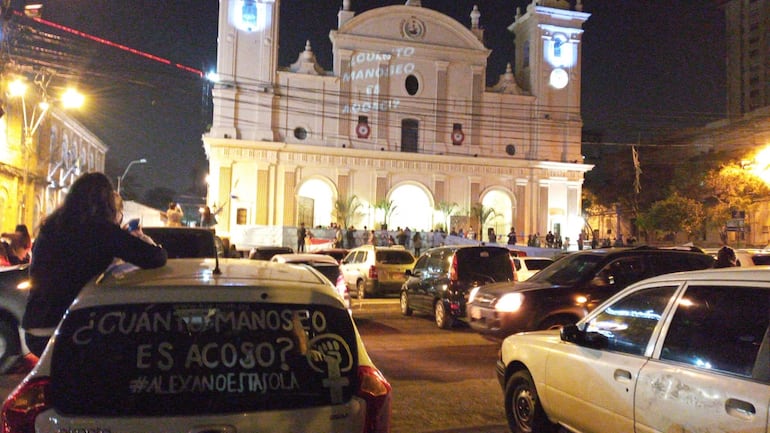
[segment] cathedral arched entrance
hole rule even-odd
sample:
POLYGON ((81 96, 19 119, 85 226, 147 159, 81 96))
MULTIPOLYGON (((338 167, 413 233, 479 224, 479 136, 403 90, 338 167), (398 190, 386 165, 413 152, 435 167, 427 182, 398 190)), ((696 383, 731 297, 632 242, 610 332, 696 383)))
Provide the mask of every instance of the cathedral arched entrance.
POLYGON ((321 178, 312 178, 303 182, 297 190, 297 225, 304 222, 306 226, 313 227, 321 226, 326 227, 330 226, 332 221, 333 208, 333 204, 335 200, 336 192, 334 185, 328 180, 321 178))
POLYGON ((487 231, 489 227, 494 228, 496 235, 504 237, 514 225, 513 220, 515 205, 512 194, 508 191, 502 188, 491 188, 484 193, 482 197, 481 204, 486 208, 492 209, 494 211, 484 223, 481 229, 483 238, 486 242, 487 238, 487 231))
POLYGON ((428 231, 432 229, 434 209, 432 196, 428 190, 421 185, 411 183, 407 183, 394 187, 387 199, 393 203, 393 211, 391 216, 388 221, 388 226, 389 230, 395 230, 399 227, 409 227, 413 233, 416 230, 428 231))

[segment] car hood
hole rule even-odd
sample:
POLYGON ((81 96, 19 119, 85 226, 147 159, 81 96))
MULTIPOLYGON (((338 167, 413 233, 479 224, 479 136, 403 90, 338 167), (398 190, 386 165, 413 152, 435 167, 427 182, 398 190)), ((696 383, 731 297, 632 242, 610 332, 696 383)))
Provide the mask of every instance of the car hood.
POLYGON ((503 294, 515 292, 526 292, 530 291, 558 287, 546 282, 537 282, 526 280, 528 281, 506 282, 502 282, 485 285, 480 288, 478 293, 498 297, 503 294))

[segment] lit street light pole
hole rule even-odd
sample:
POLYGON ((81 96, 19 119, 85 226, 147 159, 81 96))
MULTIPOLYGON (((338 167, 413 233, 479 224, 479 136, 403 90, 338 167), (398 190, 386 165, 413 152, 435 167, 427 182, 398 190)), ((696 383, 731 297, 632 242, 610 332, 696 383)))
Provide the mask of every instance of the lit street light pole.
MULTIPOLYGON (((21 129, 22 145, 22 154, 24 161, 24 172, 22 186, 21 200, 19 208, 19 222, 24 221, 26 215, 27 193, 28 195, 27 186, 29 178, 29 168, 31 155, 33 151, 33 138, 47 113, 48 113, 50 106, 45 97, 45 88, 48 84, 43 84, 43 100, 33 108, 31 115, 28 115, 27 102, 25 98, 27 87, 26 82, 21 79, 17 79, 9 83, 9 96, 20 98, 23 116, 23 124, 21 129)), ((61 104, 65 108, 77 108, 83 105, 84 97, 80 93, 73 89, 68 89, 62 96, 61 104)))
POLYGON ((118 195, 121 195, 121 186, 122 180, 127 174, 132 165, 137 164, 144 164, 148 161, 145 158, 141 158, 141 159, 130 161, 126 168, 125 169, 122 175, 117 178, 118 182, 117 183, 117 191, 118 195))

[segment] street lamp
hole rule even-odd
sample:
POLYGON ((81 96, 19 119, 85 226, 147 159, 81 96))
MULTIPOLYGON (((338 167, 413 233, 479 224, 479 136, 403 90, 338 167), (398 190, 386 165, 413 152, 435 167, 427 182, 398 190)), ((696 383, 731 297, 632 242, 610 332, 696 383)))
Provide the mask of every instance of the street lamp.
MULTIPOLYGON (((41 102, 36 105, 30 115, 25 97, 27 87, 27 83, 21 79, 14 79, 8 86, 10 96, 19 98, 21 102, 23 117, 22 134, 22 151, 25 165, 22 186, 21 203, 19 207, 19 221, 23 221, 26 213, 27 186, 29 175, 29 168, 30 158, 33 147, 33 138, 42 122, 49 110, 50 104, 47 102, 45 93, 47 85, 41 85, 43 93, 41 102)), ((84 103, 84 96, 75 90, 70 88, 65 93, 62 102, 64 108, 79 108, 84 103)))
POLYGON ((122 180, 127 174, 132 165, 137 164, 144 164, 148 161, 144 158, 140 158, 142 159, 134 160, 130 161, 126 168, 125 169, 122 175, 118 177, 117 190, 118 195, 122 194, 121 193, 121 184, 122 180))

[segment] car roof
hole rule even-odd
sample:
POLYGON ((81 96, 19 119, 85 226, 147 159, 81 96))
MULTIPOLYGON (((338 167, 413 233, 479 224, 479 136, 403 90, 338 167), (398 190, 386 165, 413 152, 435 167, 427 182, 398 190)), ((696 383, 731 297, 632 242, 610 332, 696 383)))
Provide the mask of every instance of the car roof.
POLYGON ((290 254, 280 254, 274 255, 271 259, 271 261, 285 263, 321 263, 338 264, 337 260, 330 256, 325 254, 303 253, 294 253, 290 254))
POLYGON ((642 281, 656 283, 670 281, 679 281, 686 280, 690 282, 709 281, 722 281, 726 280, 731 281, 755 281, 770 282, 770 266, 754 266, 745 268, 737 267, 698 270, 694 271, 678 272, 652 277, 642 281))
POLYGON ((215 302, 240 301, 260 302, 264 301, 305 304, 310 303, 332 303, 341 302, 339 295, 322 274, 310 267, 265 261, 233 259, 218 259, 219 266, 216 259, 169 259, 164 267, 153 269, 142 269, 127 263, 112 267, 106 272, 85 286, 71 308, 96 305, 143 302, 215 302))
POLYGON ((593 249, 574 252, 574 254, 583 254, 604 255, 608 256, 617 255, 627 255, 641 252, 645 253, 662 254, 684 254, 707 255, 701 251, 696 251, 687 249, 669 248, 661 248, 643 245, 642 246, 630 247, 616 247, 593 249))

